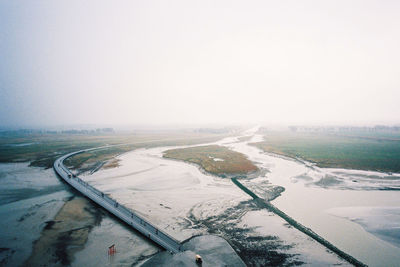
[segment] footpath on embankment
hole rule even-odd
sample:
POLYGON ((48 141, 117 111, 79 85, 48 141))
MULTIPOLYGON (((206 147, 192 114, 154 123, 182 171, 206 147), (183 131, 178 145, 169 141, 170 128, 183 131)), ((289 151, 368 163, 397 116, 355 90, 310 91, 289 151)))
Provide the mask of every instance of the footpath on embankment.
POLYGON ((356 266, 368 266, 361 262, 350 255, 341 250, 325 239, 310 229, 301 224, 279 209, 272 204, 268 201, 259 197, 253 192, 241 183, 239 182, 237 178, 231 178, 232 182, 236 185, 242 190, 253 198, 255 202, 260 208, 264 208, 272 212, 280 217, 295 228, 312 238, 316 241, 324 246, 348 262, 356 266))

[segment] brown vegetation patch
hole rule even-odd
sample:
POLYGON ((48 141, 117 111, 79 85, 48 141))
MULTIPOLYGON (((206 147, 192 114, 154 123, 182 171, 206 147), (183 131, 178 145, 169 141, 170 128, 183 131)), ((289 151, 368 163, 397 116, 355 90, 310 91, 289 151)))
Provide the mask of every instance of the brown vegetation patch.
POLYGON ((179 131, 165 133, 161 132, 153 133, 113 134, 107 135, 45 134, 35 134, 31 133, 23 134, 0 132, 0 162, 30 162, 30 166, 51 168, 56 158, 68 153, 84 149, 110 145, 128 144, 125 146, 114 147, 100 151, 93 151, 89 153, 84 153, 69 158, 64 162, 74 169, 80 168, 89 169, 91 165, 96 166, 100 162, 110 159, 125 152, 133 150, 137 148, 145 148, 161 146, 193 145, 194 144, 213 142, 232 134, 225 133, 221 134, 201 133, 179 131), (20 146, 14 144, 28 143, 30 145, 20 146))
POLYGON ((202 146, 168 150, 164 152, 164 157, 169 158, 186 161, 200 165, 206 171, 217 175, 230 174, 244 174, 258 170, 258 168, 242 154, 221 146, 215 145, 210 145, 208 146, 202 146))
POLYGON ((104 164, 102 168, 104 169, 108 169, 115 168, 120 166, 119 161, 120 163, 120 159, 117 159, 115 158, 109 161, 105 164, 104 164))

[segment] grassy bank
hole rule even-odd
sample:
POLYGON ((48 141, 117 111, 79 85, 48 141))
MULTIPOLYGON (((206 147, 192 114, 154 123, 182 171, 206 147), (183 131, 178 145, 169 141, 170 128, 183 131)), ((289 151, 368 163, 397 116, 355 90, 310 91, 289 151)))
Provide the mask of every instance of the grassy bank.
POLYGON ((55 159, 67 153, 88 148, 119 144, 130 144, 126 146, 116 147, 105 150, 96 151, 89 153, 84 153, 71 158, 66 162, 69 167, 76 168, 97 164, 125 152, 138 148, 161 146, 184 145, 189 145, 217 141, 226 135, 210 134, 188 133, 174 133, 172 134, 152 134, 130 135, 122 135, 114 134, 101 136, 97 135, 45 135, 31 134, 15 136, 1 136, 0 141, 0 162, 30 162, 31 166, 51 168, 55 159))
POLYGON ((174 149, 165 151, 164 157, 194 163, 199 165, 206 171, 216 175, 235 174, 243 174, 256 171, 257 167, 242 154, 228 149, 228 148, 216 145, 210 145, 210 146, 188 147, 190 148, 174 149))
POLYGON ((303 159, 315 163, 321 167, 332 167, 354 169, 383 171, 388 172, 400 172, 400 139, 383 137, 379 135, 368 134, 368 136, 362 135, 357 135, 356 133, 344 135, 308 133, 271 132, 266 134, 264 142, 250 143, 253 145, 265 151, 283 155, 290 157, 303 159))

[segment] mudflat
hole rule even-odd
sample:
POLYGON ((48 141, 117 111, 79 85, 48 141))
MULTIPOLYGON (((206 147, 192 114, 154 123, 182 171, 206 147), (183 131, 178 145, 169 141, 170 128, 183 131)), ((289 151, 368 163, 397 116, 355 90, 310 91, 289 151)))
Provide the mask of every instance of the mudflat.
POLYGON ((74 253, 82 249, 88 237, 89 233, 94 226, 100 223, 102 217, 101 212, 88 200, 80 196, 70 198, 64 205, 55 216, 54 220, 45 222, 48 223, 43 230, 40 238, 34 243, 33 252, 25 263, 26 266, 62 266, 69 265, 72 260, 74 253))

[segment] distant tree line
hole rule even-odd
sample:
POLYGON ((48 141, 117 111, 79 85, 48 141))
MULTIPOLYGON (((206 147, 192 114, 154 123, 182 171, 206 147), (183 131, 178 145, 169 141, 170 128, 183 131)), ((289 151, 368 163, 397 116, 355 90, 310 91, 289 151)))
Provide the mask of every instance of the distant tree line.
POLYGON ((314 127, 294 126, 289 126, 289 129, 294 132, 356 132, 354 131, 363 132, 400 132, 400 126, 395 126, 375 125, 377 126, 369 127, 365 126, 361 127, 355 126, 340 126, 334 127, 336 126, 320 127, 314 127))
POLYGON ((93 129, 89 130, 85 129, 81 130, 73 129, 56 131, 56 130, 31 129, 30 129, 8 130, 0 131, 0 135, 6 136, 11 135, 9 136, 22 135, 30 135, 35 134, 44 135, 48 134, 53 135, 61 134, 84 135, 92 135, 107 134, 111 134, 115 132, 113 128, 96 128, 98 129, 93 129))

